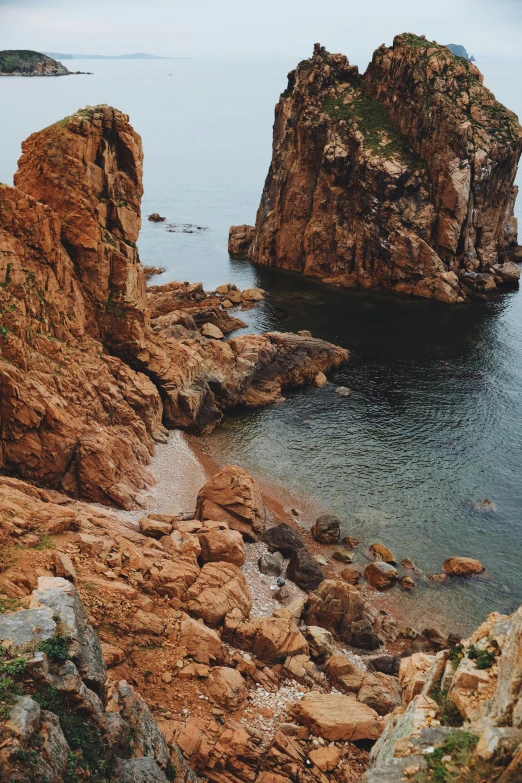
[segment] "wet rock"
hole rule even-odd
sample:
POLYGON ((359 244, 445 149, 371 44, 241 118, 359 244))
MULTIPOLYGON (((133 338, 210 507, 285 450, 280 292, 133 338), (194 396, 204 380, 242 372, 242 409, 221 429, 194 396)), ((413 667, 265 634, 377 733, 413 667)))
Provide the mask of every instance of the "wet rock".
POLYGON ((244 563, 246 554, 242 535, 239 531, 227 529, 222 530, 216 528, 198 536, 201 547, 201 558, 204 563, 221 561, 232 563, 239 567, 244 563))
POLYGON ((228 251, 230 255, 247 258, 249 257, 249 253, 250 247, 254 238, 254 227, 246 224, 231 227, 229 231, 228 247, 228 251))
POLYGON ((327 379, 325 374, 321 372, 317 374, 314 378, 314 385, 319 388, 324 387, 327 383, 327 379))
POLYGON ((375 562, 368 565, 365 570, 364 575, 371 586, 380 590, 385 590, 390 588, 398 581, 398 572, 392 565, 382 562, 375 562))
POLYGON ((375 711, 369 707, 356 701, 353 697, 349 696, 312 692, 304 695, 303 699, 290 710, 294 718, 300 723, 308 727, 312 733, 329 741, 356 741, 364 739, 376 740, 381 734, 384 724, 375 711))
POLYGON ((338 543, 340 536, 341 522, 336 516, 326 514, 318 517, 311 530, 312 535, 315 540, 321 543, 330 544, 338 543))
POLYGON ((467 557, 450 557, 443 564, 443 569, 446 574, 450 576, 469 576, 478 574, 484 571, 484 567, 478 560, 467 557))
POLYGON ((332 554, 332 559, 340 562, 347 563, 351 563, 354 558, 354 554, 346 549, 339 548, 335 550, 332 554))
POLYGON ((295 584, 303 590, 309 592, 316 589, 325 578, 325 576, 319 565, 306 549, 301 547, 296 549, 292 552, 286 572, 287 578, 295 582, 295 584))
POLYGON ((279 577, 283 570, 284 564, 283 555, 278 551, 271 553, 263 553, 258 560, 258 566, 259 570, 262 574, 279 577))
POLYGON ((243 679, 241 675, 237 670, 226 667, 213 667, 210 672, 208 680, 207 689, 208 694, 212 701, 224 708, 228 710, 234 711, 241 708, 245 704, 247 696, 247 690, 243 679))
POLYGON ((409 591, 410 590, 414 589, 416 586, 415 580, 411 577, 406 575, 402 577, 401 577, 399 581, 400 586, 404 589, 409 591))
POLYGON ((227 465, 219 471, 202 487, 197 497, 196 515, 199 520, 225 521, 231 529, 239 531, 248 541, 257 541, 264 531, 266 514, 260 491, 256 481, 245 471, 237 466, 227 465))
POLYGON ((166 220, 166 218, 159 215, 159 213, 153 213, 148 216, 148 220, 152 222, 162 222, 166 220))
POLYGON ((360 567, 355 566, 350 568, 345 568, 341 573, 342 579, 352 585, 357 585, 360 580, 362 571, 360 567))
POLYGON ((396 559, 389 549, 385 545, 381 543, 373 543, 369 548, 370 554, 373 560, 388 563, 392 565, 396 565, 396 559))
POLYGON ((351 391, 348 387, 340 386, 335 388, 337 389, 335 390, 338 395, 342 397, 346 397, 350 396, 351 392, 351 391))
POLYGON ((287 523, 283 523, 266 529, 263 536, 263 540, 267 545, 270 551, 273 552, 280 551, 284 558, 289 558, 295 550, 305 547, 305 544, 295 531, 287 523))

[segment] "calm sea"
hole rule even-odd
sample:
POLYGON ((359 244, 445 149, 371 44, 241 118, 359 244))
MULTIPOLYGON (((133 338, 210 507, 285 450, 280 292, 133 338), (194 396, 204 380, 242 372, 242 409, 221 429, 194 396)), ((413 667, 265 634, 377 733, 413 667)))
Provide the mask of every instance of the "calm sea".
MULTIPOLYGON (((289 395, 285 404, 259 411, 233 413, 222 428, 204 439, 202 446, 220 462, 232 461, 308 497, 343 518, 346 533, 387 543, 399 558, 409 556, 428 573, 439 571, 445 557, 456 554, 478 557, 488 568, 489 577, 439 589, 420 588, 415 597, 402 596, 398 599, 420 621, 429 611, 454 625, 470 629, 491 610, 511 611, 522 602, 522 295, 518 290, 457 308, 433 302, 333 290, 306 279, 229 260, 226 249, 228 228, 233 223, 253 222, 270 157, 273 109, 293 62, 171 60, 167 61, 77 61, 75 67, 94 71, 94 75, 51 79, 1 78, 0 181, 11 183, 23 138, 87 104, 109 103, 128 113, 143 139, 145 155, 144 215, 157 210, 173 224, 196 224, 205 230, 188 233, 145 221, 139 244, 142 262, 168 268, 158 283, 176 279, 202 281, 208 289, 232 280, 242 287, 258 284, 269 291, 264 305, 244 315, 251 330, 307 330, 351 349, 352 361, 335 375, 332 385, 289 395), (487 497, 494 503, 495 511, 483 511, 474 504, 487 497), (352 388, 348 399, 335 394, 335 384, 352 388)), ((521 61, 486 61, 478 63, 496 97, 522 116, 521 61)))

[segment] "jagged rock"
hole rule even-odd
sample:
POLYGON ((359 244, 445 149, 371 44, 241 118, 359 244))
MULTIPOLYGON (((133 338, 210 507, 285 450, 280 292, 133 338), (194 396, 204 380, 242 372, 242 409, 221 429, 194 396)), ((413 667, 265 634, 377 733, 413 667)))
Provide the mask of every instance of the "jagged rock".
POLYGON ((115 771, 121 783, 168 783, 168 779, 152 757, 144 757, 143 758, 121 759, 117 760, 115 771))
POLYGON ((359 582, 361 577, 362 569, 356 565, 352 567, 343 569, 341 576, 343 580, 352 585, 357 585, 359 582))
POLYGON ((319 626, 306 626, 305 633, 306 638, 309 644, 311 657, 322 658, 330 654, 331 654, 333 646, 333 637, 331 633, 325 629, 319 626))
POLYGON ((247 621, 242 621, 240 615, 237 610, 226 616, 223 633, 223 640, 234 646, 252 653, 261 660, 274 664, 281 661, 290 656, 308 653, 308 643, 297 627, 293 619, 278 617, 255 617, 247 621))
POLYGON ((187 650, 187 655, 193 658, 196 662, 207 665, 219 659, 222 654, 222 646, 220 637, 214 630, 199 622, 189 617, 185 616, 181 623, 179 645, 187 650))
POLYGON ((320 583, 324 580, 325 576, 322 570, 316 561, 310 554, 306 548, 297 548, 292 553, 286 571, 286 577, 294 582, 304 591, 309 592, 317 588, 320 583))
POLYGON ((260 573, 277 577, 281 575, 284 565, 283 555, 278 551, 271 553, 263 553, 258 560, 258 566, 260 573))
POLYGON ((271 553, 272 552, 280 551, 283 557, 287 558, 291 557, 292 553, 297 549, 306 547, 304 543, 297 533, 285 522, 280 524, 266 529, 263 535, 263 540, 267 545, 271 553))
POLYGON ((232 465, 227 465, 219 471, 201 488, 197 498, 196 517, 201 520, 213 520, 226 522, 231 529, 239 531, 247 540, 256 541, 264 530, 266 514, 260 491, 256 482, 247 472, 240 468, 232 465))
MULTIPOLYGON (((201 554, 201 545, 199 537, 188 532, 182 531, 175 529, 168 535, 160 538, 160 542, 164 550, 175 560, 182 559, 194 562, 201 554)), ((184 523, 178 523, 178 526, 182 526, 184 523)))
POLYGON ((211 323, 205 323, 201 328, 201 332, 203 336, 213 339, 217 339, 220 340, 224 338, 224 335, 221 329, 217 326, 211 323))
POLYGON ((443 569, 445 573, 451 576, 468 576, 480 573, 484 570, 484 566, 476 559, 465 557, 450 557, 443 564, 443 569))
POLYGON ((173 528, 172 523, 148 517, 142 517, 138 522, 140 530, 145 536, 157 539, 161 539, 162 536, 168 536, 171 532, 173 528))
POLYGON ((365 739, 377 739, 383 731, 384 724, 375 711, 350 696, 311 692, 304 695, 302 700, 292 708, 291 712, 295 719, 300 723, 307 726, 315 735, 331 741, 355 741, 365 739))
POLYGON ((325 747, 310 751, 309 758, 313 765, 323 772, 329 772, 334 770, 338 765, 340 761, 340 753, 337 747, 333 746, 334 747, 325 747))
POLYGON ((151 581, 158 594, 182 600, 186 600, 188 591, 198 578, 200 574, 200 569, 195 561, 181 558, 175 562, 168 562, 164 563, 158 573, 154 573, 151 577, 151 581))
POLYGON ((282 267, 344 286, 379 287, 453 303, 463 300, 458 273, 487 273, 502 252, 516 243, 517 225, 512 213, 517 190, 513 186, 522 144, 522 132, 515 115, 503 107, 483 85, 483 77, 475 65, 451 54, 447 48, 412 34, 396 35, 392 47, 379 46, 364 76, 341 54, 330 54, 317 43, 312 57, 293 69, 276 108, 272 161, 264 187, 249 255, 256 263, 282 267), (486 166, 488 187, 483 186, 482 169, 486 166))
POLYGON ((359 592, 349 585, 337 580, 328 579, 321 582, 317 589, 309 595, 305 609, 304 618, 307 625, 320 625, 340 637, 342 641, 347 641, 351 636, 351 627, 354 622, 361 619, 364 609, 364 602, 359 592))
POLYGON ((252 242, 254 237, 254 227, 249 225, 244 224, 237 226, 231 226, 229 231, 228 248, 228 252, 232 255, 247 257, 252 242))
POLYGON ((230 563, 208 563, 203 566, 198 577, 186 592, 185 605, 188 612, 211 626, 219 625, 227 613, 237 608, 244 618, 248 615, 252 606, 252 599, 245 578, 237 566, 230 563))
POLYGON ((377 589, 383 590, 388 589, 394 585, 398 579, 398 571, 391 565, 384 562, 374 562, 376 563, 371 563, 365 568, 364 575, 371 586, 377 589))
POLYGON ((372 650, 376 649, 383 643, 382 640, 373 628, 372 624, 368 618, 363 619, 352 622, 347 633, 345 633, 344 638, 347 643, 357 648, 372 650))
POLYGON ((241 675, 237 670, 226 667, 212 667, 208 680, 207 692, 212 700, 222 707, 232 711, 239 709, 245 704, 247 696, 247 690, 243 679, 241 675))
POLYGON ((312 535, 315 540, 327 544, 334 544, 339 542, 341 527, 341 521, 333 515, 326 514, 318 517, 311 530, 312 535))
POLYGON ((148 216, 148 220, 152 222, 162 222, 166 220, 166 218, 159 215, 159 213, 153 213, 148 216))
POLYGON ((227 529, 222 530, 215 528, 206 533, 199 535, 199 540, 201 547, 201 558, 204 563, 220 561, 232 563, 239 567, 244 563, 246 554, 242 536, 239 531, 227 529))
POLYGON ((76 571, 71 559, 67 554, 60 552, 53 552, 53 565, 56 576, 65 578, 73 582, 76 581, 76 571))

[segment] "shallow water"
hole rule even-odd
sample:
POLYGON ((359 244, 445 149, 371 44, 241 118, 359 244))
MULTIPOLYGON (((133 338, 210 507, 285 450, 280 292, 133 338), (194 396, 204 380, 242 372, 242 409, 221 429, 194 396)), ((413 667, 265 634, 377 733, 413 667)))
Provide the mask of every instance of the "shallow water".
MULTIPOLYGON (((231 223, 253 222, 269 160, 273 108, 292 62, 212 62, 189 61, 84 61, 77 66, 95 71, 95 75, 52 79, 0 79, 0 99, 6 121, 1 125, 0 180, 11 182, 22 138, 84 105, 108 102, 127 112, 143 138, 145 154, 144 215, 157 210, 170 222, 202 225, 206 229, 192 234, 167 232, 167 225, 145 222, 139 244, 143 263, 166 266, 167 273, 155 281, 202 280, 208 289, 232 279, 241 287, 260 285, 269 292, 264 305, 243 315, 251 330, 304 329, 350 348, 351 362, 335 374, 327 388, 288 394, 285 404, 261 410, 235 412, 221 429, 197 442, 216 460, 239 464, 308 498, 305 508, 320 507, 341 515, 347 532, 369 541, 381 538, 399 557, 409 556, 428 573, 438 571, 447 555, 464 554, 480 558, 488 568, 489 578, 397 597, 415 620, 429 613, 468 629, 492 610, 509 611, 522 602, 522 469, 519 462, 522 439, 522 294, 518 291, 457 308, 431 302, 328 289, 313 281, 229 259, 226 250, 227 229, 231 223), (474 504, 486 496, 494 502, 496 511, 481 511, 474 504), (347 385, 353 392, 346 399, 335 394, 335 385, 347 385)), ((522 114, 522 91, 519 84, 520 62, 507 60, 481 63, 489 87, 510 107, 522 114)), ((157 464, 162 484, 156 490, 161 507, 169 503, 169 486, 185 483, 174 439, 157 464)), ((172 507, 188 502, 180 495, 171 495, 172 507)))

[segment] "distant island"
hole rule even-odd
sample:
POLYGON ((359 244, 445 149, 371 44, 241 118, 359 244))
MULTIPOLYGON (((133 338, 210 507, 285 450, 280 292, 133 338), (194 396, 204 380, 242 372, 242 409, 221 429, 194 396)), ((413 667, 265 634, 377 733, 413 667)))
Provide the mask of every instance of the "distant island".
POLYGON ((0 76, 24 76, 28 77, 37 76, 57 76, 70 75, 74 73, 78 74, 83 72, 71 72, 63 65, 55 59, 46 54, 30 50, 4 50, 0 52, 0 76))
POLYGON ((461 57, 471 62, 475 62, 476 61, 473 55, 469 56, 464 46, 456 44, 448 44, 447 47, 454 55, 461 57))
POLYGON ((83 54, 57 53, 53 52, 44 52, 48 56, 60 60, 69 59, 73 60, 80 59, 110 59, 114 60, 127 59, 136 59, 140 60, 149 59, 190 59, 185 57, 177 57, 159 56, 146 53, 139 53, 116 55, 105 55, 83 54))

